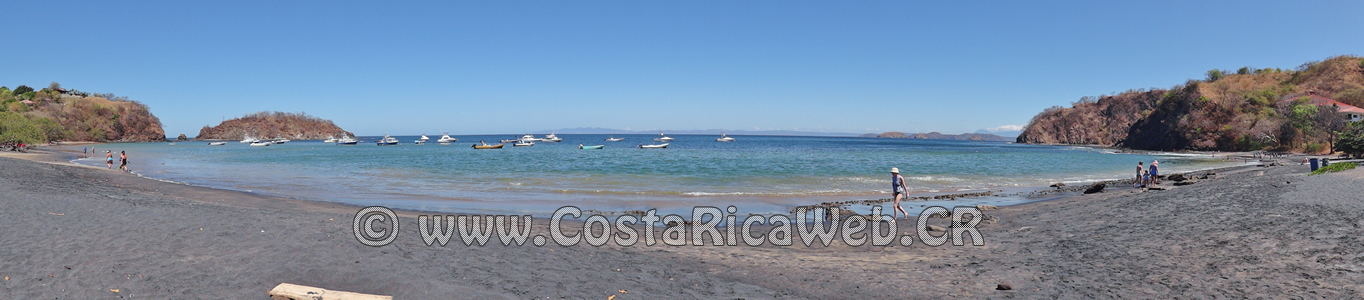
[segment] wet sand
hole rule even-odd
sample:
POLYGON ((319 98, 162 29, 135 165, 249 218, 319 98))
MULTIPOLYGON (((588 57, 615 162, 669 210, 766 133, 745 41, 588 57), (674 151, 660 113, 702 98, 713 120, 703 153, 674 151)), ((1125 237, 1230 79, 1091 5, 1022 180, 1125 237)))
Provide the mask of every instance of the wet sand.
MULTIPOLYGON (((154 181, 115 171, 70 165, 58 154, 2 155, 0 164, 0 256, 0 297, 33 299, 178 298, 266 299, 265 291, 283 282, 356 292, 391 295, 401 299, 504 298, 728 298, 1087 298, 1361 298, 1364 200, 1358 187, 1364 182, 1364 169, 1305 178, 1307 166, 1246 167, 1164 191, 1119 190, 1006 207, 985 212, 1001 221, 980 226, 986 246, 927 246, 918 241, 911 247, 852 247, 837 243, 828 247, 573 246, 465 246, 454 240, 448 246, 427 246, 416 235, 416 212, 400 212, 403 232, 394 244, 382 247, 363 246, 353 235, 350 222, 359 207, 272 197, 154 181), (1012 285, 1012 291, 995 290, 1001 281, 1012 285)), ((913 222, 899 222, 900 233, 912 231, 913 222)), ((548 232, 539 222, 534 232, 548 232)), ((946 227, 944 219, 929 222, 946 227)))

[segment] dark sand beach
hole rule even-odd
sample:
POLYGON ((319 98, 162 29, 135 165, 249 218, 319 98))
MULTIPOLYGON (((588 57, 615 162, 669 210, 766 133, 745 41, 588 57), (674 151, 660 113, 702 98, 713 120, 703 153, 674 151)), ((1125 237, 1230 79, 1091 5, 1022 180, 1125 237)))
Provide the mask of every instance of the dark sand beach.
MULTIPOLYGON (((394 244, 375 248, 357 243, 349 223, 359 207, 279 198, 160 182, 110 170, 69 165, 62 154, 5 154, 0 163, 0 275, 0 299, 216 298, 221 299, 266 299, 267 290, 283 282, 354 292, 391 295, 398 299, 505 299, 658 298, 750 299, 785 298, 885 299, 890 298, 1360 298, 1364 267, 1362 169, 1307 178, 1307 166, 1248 167, 1221 171, 1194 184, 1161 191, 1113 190, 985 211, 1001 221, 979 226, 987 245, 930 247, 918 242, 908 247, 852 247, 836 243, 828 247, 574 246, 465 246, 455 241, 446 246, 427 246, 416 236, 414 212, 402 212, 403 234, 394 244), (1013 290, 995 290, 1002 281, 1013 290)), ((900 232, 910 232, 913 222, 900 222, 900 232)), ((548 232, 539 222, 535 232, 548 232)))

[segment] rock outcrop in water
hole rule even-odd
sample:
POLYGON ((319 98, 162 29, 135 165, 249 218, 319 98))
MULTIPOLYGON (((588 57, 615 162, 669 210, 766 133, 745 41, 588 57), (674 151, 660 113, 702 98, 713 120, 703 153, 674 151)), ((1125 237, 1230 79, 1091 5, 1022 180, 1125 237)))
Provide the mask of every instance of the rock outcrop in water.
POLYGON ((332 121, 319 118, 302 113, 266 112, 259 112, 241 117, 224 121, 217 126, 204 126, 195 138, 197 140, 237 140, 242 139, 247 135, 258 138, 268 138, 281 137, 298 140, 307 140, 324 139, 328 137, 339 137, 353 134, 338 127, 332 121))

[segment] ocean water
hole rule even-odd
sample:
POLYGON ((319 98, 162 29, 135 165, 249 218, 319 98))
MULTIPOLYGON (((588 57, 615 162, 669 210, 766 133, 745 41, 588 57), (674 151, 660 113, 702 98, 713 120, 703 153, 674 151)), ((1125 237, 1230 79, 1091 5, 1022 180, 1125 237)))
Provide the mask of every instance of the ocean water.
POLYGON ((653 144, 654 135, 616 135, 627 139, 621 142, 603 142, 607 135, 561 135, 564 142, 486 150, 471 149, 472 143, 515 138, 511 135, 457 136, 459 143, 414 145, 415 136, 398 136, 400 146, 375 146, 373 137, 363 137, 358 145, 343 146, 314 141, 297 141, 266 147, 251 147, 231 140, 226 146, 210 146, 205 142, 108 144, 95 146, 98 156, 75 162, 103 167, 103 150, 128 151, 133 171, 142 176, 181 183, 302 199, 436 211, 545 214, 565 204, 606 211, 655 208, 679 208, 697 205, 735 205, 747 212, 783 212, 794 206, 834 201, 889 198, 891 167, 898 167, 914 193, 996 190, 1045 186, 1057 182, 1075 183, 1132 177, 1136 163, 1160 159, 1163 172, 1211 168, 1229 164, 1205 155, 1164 154, 1125 154, 1109 149, 986 142, 836 137, 734 136, 738 141, 723 144, 710 135, 676 135, 668 149, 638 149, 638 144, 653 144), (607 146, 600 150, 579 150, 578 144, 607 146))

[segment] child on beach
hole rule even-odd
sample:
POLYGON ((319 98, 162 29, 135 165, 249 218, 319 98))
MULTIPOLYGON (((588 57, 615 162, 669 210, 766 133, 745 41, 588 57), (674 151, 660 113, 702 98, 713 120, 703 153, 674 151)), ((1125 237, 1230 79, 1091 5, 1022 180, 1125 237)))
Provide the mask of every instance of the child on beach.
POLYGON ((1150 171, 1146 171, 1143 178, 1142 183, 1142 187, 1146 187, 1152 184, 1152 176, 1150 171))

